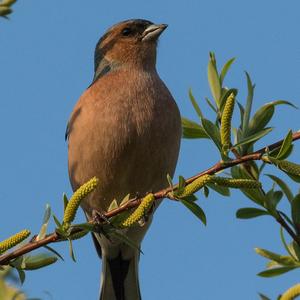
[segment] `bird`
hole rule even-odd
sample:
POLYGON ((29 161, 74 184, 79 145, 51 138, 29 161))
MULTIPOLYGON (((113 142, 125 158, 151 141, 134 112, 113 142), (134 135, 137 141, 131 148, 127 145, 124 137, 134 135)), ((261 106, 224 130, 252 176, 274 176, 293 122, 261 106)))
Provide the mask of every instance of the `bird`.
MULTIPOLYGON (((158 24, 142 19, 129 19, 121 22, 109 28, 96 45, 94 57, 94 76, 91 84, 81 95, 70 116, 66 132, 68 143, 68 169, 71 186, 74 191, 95 175, 99 180, 96 189, 80 204, 88 220, 92 219, 95 212, 104 214, 114 199, 119 203, 127 195, 145 195, 152 191, 157 191, 168 186, 167 175, 173 176, 179 155, 181 135, 181 119, 178 107, 171 93, 159 76, 156 69, 157 48, 159 36, 167 28, 167 24, 158 24)), ((139 250, 118 239, 114 239, 100 233, 93 233, 93 239, 102 262, 102 268, 100 292, 100 300, 141 300, 141 295, 138 276, 139 250)), ((139 247, 151 223, 153 214, 159 203, 158 200, 144 222, 122 230, 124 235, 139 247)))

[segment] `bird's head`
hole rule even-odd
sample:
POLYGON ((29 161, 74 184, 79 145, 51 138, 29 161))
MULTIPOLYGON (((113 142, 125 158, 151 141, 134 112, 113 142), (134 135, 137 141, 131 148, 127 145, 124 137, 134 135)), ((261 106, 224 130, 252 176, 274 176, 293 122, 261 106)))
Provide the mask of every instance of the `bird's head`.
POLYGON ((161 33, 166 29, 167 25, 165 24, 155 24, 150 21, 139 19, 130 20, 124 21, 113 26, 102 36, 96 46, 95 53, 95 76, 107 71, 104 69, 111 68, 115 66, 120 66, 127 64, 133 67, 141 67, 145 69, 150 68, 155 68, 157 40, 161 33))

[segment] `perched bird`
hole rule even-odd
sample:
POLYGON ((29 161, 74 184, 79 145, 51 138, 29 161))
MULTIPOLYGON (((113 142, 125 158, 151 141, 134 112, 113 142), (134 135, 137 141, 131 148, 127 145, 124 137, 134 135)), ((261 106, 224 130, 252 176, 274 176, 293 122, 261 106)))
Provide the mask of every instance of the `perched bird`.
MULTIPOLYGON (((181 124, 179 110, 171 94, 156 71, 156 51, 158 38, 168 25, 162 24, 158 25, 146 20, 134 19, 121 22, 110 28, 97 43, 95 51, 95 70, 93 82, 81 96, 71 115, 66 134, 69 141, 68 150, 68 160, 70 181, 74 190, 94 176, 99 177, 99 184, 93 193, 83 201, 82 207, 88 219, 92 218, 94 210, 102 213, 106 211, 113 199, 120 201, 129 193, 133 198, 137 193, 142 196, 149 192, 165 188, 167 185, 166 174, 173 175, 179 152, 181 133, 181 124)), ((138 277, 139 251, 118 240, 106 237, 101 234, 95 234, 94 239, 98 253, 102 258, 102 270, 100 300, 141 300, 138 277)), ((153 218, 149 215, 143 227, 139 224, 124 230, 124 234, 139 246, 153 218)))

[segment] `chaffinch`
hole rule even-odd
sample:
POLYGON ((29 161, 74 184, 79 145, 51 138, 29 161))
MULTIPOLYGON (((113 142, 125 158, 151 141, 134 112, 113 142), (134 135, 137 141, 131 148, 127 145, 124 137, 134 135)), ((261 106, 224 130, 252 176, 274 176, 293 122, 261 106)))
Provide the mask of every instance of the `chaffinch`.
MULTIPOLYGON (((162 24, 158 25, 146 20, 134 19, 121 22, 110 28, 97 43, 95 51, 95 69, 93 82, 80 97, 71 115, 67 129, 68 144, 68 162, 70 182, 74 190, 94 176, 99 177, 99 184, 95 191, 81 203, 88 220, 92 218, 94 211, 105 212, 114 198, 119 202, 127 195, 144 195, 148 192, 162 189, 167 186, 166 174, 173 175, 179 152, 181 133, 181 124, 179 110, 171 94, 156 71, 156 51, 158 38, 168 25, 162 24)), ((94 238, 97 250, 102 259, 102 270, 100 300, 141 300, 138 277, 139 251, 118 240, 95 233, 94 238)), ((153 217, 150 215, 144 226, 138 225, 125 229, 123 233, 137 245, 140 245, 153 217)))

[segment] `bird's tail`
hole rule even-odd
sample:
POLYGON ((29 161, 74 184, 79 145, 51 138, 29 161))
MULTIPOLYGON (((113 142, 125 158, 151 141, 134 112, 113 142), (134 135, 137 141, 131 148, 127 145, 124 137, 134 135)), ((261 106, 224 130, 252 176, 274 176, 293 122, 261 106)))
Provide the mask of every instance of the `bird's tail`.
POLYGON ((101 283, 100 300, 141 300, 138 276, 138 269, 139 253, 137 253, 130 258, 126 259, 122 258, 121 252, 117 257, 112 259, 106 256, 105 253, 102 253, 102 266, 101 283))

